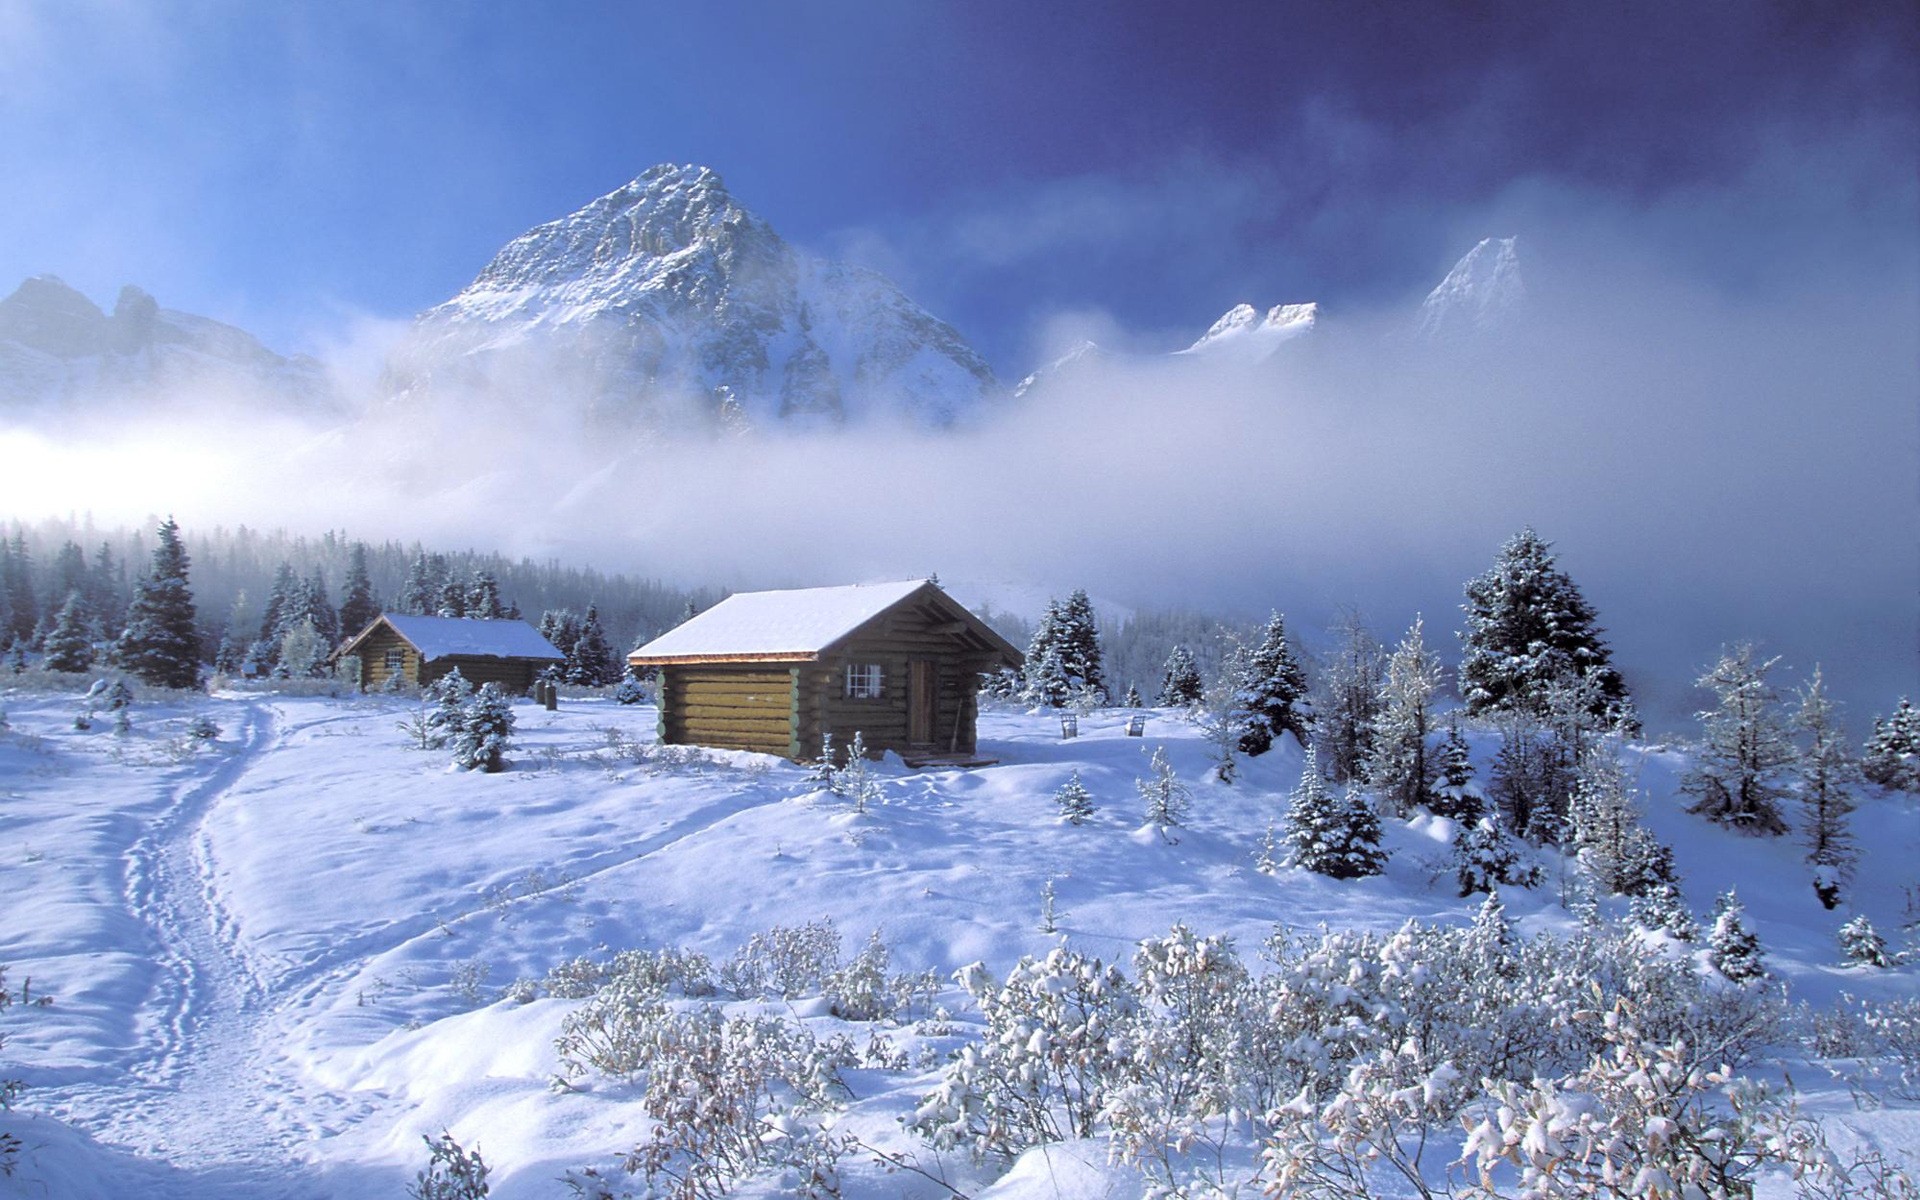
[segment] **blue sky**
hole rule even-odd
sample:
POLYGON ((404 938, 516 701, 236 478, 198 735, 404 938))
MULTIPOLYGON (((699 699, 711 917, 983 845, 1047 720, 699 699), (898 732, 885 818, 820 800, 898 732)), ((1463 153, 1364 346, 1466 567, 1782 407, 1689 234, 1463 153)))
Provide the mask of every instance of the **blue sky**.
POLYGON ((883 268, 1017 379, 1060 314, 1098 314, 1149 346, 1184 342, 1232 303, 1314 299, 1349 308, 1412 301, 1481 235, 1521 231, 1548 257, 1604 256, 1615 234, 1731 295, 1780 283, 1810 261, 1874 272, 1914 219, 1918 23, 1909 4, 1771 5, 848 3, 685 4, 125 3, 26 0, 0 8, 0 120, 8 168, 0 174, 0 285, 52 271, 108 305, 120 282, 138 282, 169 305, 241 323, 283 349, 313 348, 355 313, 400 318, 452 295, 508 237, 609 191, 657 160, 701 162, 720 170, 739 199, 796 242, 883 268))

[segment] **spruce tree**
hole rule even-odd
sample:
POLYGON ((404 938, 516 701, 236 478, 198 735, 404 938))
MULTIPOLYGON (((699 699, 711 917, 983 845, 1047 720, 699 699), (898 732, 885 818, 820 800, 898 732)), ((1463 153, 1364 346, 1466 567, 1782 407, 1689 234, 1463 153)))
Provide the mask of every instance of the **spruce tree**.
POLYGON ((1778 660, 1755 662, 1751 645, 1743 644, 1725 652, 1715 667, 1699 679, 1698 686, 1715 692, 1717 707, 1697 714, 1704 727, 1703 741, 1694 766, 1681 783, 1682 791, 1696 798, 1689 810, 1729 828, 1755 835, 1778 835, 1787 831, 1780 804, 1789 793, 1782 776, 1798 757, 1777 710, 1777 696, 1765 677, 1778 660))
POLYGON ((1886 941, 1877 933, 1866 915, 1860 914, 1840 927, 1837 937, 1843 960, 1850 965, 1858 965, 1884 969, 1892 965, 1886 941))
POLYGON ((1239 751, 1254 757, 1265 753, 1282 733, 1290 733, 1303 748, 1307 744, 1309 718, 1304 710, 1307 694, 1306 676, 1289 642, 1282 615, 1275 610, 1263 630, 1260 642, 1248 658, 1240 685, 1238 706, 1245 715, 1245 728, 1239 740, 1239 751))
POLYGON ((1387 857, 1380 849, 1381 832, 1377 816, 1359 793, 1350 787, 1336 800, 1319 768, 1316 749, 1309 747, 1300 781, 1290 797, 1285 836, 1290 864, 1334 878, 1346 879, 1380 874, 1387 857))
POLYGON ((248 594, 244 588, 237 593, 229 613, 222 639, 215 655, 214 667, 217 672, 226 675, 237 675, 242 671, 250 647, 254 640, 253 635, 254 620, 248 594))
POLYGON ((89 581, 86 599, 89 611, 104 629, 118 628, 123 623, 125 607, 128 600, 123 568, 116 562, 110 545, 103 542, 93 557, 89 572, 89 581))
POLYGON ((338 613, 341 634, 346 637, 356 636, 367 628, 380 614, 380 608, 374 594, 369 574, 366 544, 356 541, 350 549, 349 562, 338 613))
POLYGON ((643 682, 629 666, 623 673, 615 688, 613 695, 615 702, 624 705, 632 705, 642 703, 647 699, 647 692, 643 682))
POLYGON ((1907 698, 1902 697, 1893 711, 1885 718, 1875 718, 1872 735, 1864 746, 1861 762, 1862 773, 1870 781, 1888 789, 1920 793, 1920 711, 1915 710, 1907 698))
POLYGON ((471 618, 486 619, 502 619, 506 612, 501 601, 497 579, 492 573, 476 568, 467 587, 464 615, 471 618))
POLYGON ((290 617, 290 612, 300 606, 304 599, 304 587, 290 563, 282 562, 276 571, 262 615, 259 634, 259 641, 276 647, 297 617, 290 617))
POLYGON ((464 706, 458 730, 453 731, 451 742, 454 764, 464 769, 496 772, 504 768, 504 754, 510 747, 515 720, 510 701, 498 685, 490 682, 483 685, 464 706))
POLYGON ((1530 886, 1537 876, 1528 866, 1520 848, 1495 820, 1484 817, 1468 826, 1463 826, 1456 837, 1453 850, 1454 870, 1460 897, 1466 897, 1478 893, 1492 894, 1499 885, 1515 885, 1530 886))
POLYGON ((0 545, 0 603, 4 603, 8 623, 6 631, 18 639, 31 639, 40 619, 39 606, 36 599, 31 560, 23 532, 17 528, 11 540, 0 545))
POLYGON ((578 615, 567 609, 551 609, 544 612, 538 626, 541 635, 569 662, 573 660, 574 646, 580 637, 581 625, 578 615))
POLYGON ((1062 659, 1073 687, 1087 691, 1104 703, 1107 698, 1102 651, 1096 618, 1085 589, 1075 589, 1061 607, 1062 633, 1062 659))
POLYGON ((338 613, 329 600, 323 574, 317 567, 306 581, 302 590, 299 619, 310 622, 325 646, 330 650, 340 642, 341 625, 338 613))
POLYGON ((1466 629, 1462 632, 1463 656, 1459 671, 1460 690, 1470 714, 1517 705, 1545 715, 1548 685, 1567 676, 1591 678, 1596 684, 1595 712, 1604 713, 1627 697, 1593 610, 1571 578, 1557 568, 1551 545, 1528 527, 1503 545, 1492 569, 1466 584, 1466 629))
POLYGON ((1487 804, 1484 791, 1476 779, 1469 745, 1461 731, 1456 714, 1449 718, 1447 735, 1437 754, 1438 777, 1429 804, 1434 813, 1465 825, 1473 825, 1487 812, 1487 804))
POLYGON ((1078 770, 1074 770, 1066 784, 1055 792, 1054 800, 1061 816, 1071 824, 1082 825, 1095 811, 1090 792, 1082 783, 1078 770))
POLYGON ((43 666, 47 670, 72 673, 84 672, 92 666, 95 656, 82 599, 78 589, 69 592, 45 640, 43 666))
POLYGON ((1709 935, 1708 963, 1731 983, 1743 984, 1763 978, 1766 973, 1764 958, 1758 938, 1746 923, 1745 912, 1734 891, 1730 890, 1720 896, 1716 903, 1713 926, 1709 935))
POLYGON ((1143 706, 1141 697, 1137 687, 1130 683, 1129 684, 1122 701, 1123 706, 1130 709, 1137 709, 1143 706))
POLYGON ((448 577, 443 579, 432 614, 445 618, 463 618, 467 616, 467 589, 459 580, 448 577))
POLYGON ((120 662, 143 682, 162 687, 189 688, 197 684, 199 668, 194 606, 188 580, 189 559, 172 517, 161 523, 149 573, 138 585, 128 612, 128 622, 115 651, 120 662))
POLYGON ((1189 707, 1199 702, 1204 688, 1203 681, 1192 653, 1185 645, 1175 644, 1168 655, 1157 705, 1163 707, 1189 707))
POLYGON ((1533 843, 1559 845, 1566 836, 1567 807, 1576 781, 1563 747, 1530 711, 1516 706, 1500 714, 1501 743, 1490 773, 1489 796, 1512 830, 1533 843))
POLYGON ((1160 828, 1164 837, 1167 829, 1181 825, 1191 798, 1190 791, 1177 778, 1163 746, 1156 746, 1150 760, 1150 777, 1136 780, 1136 789, 1145 807, 1145 817, 1148 822, 1160 828))
POLYGON ((1424 648, 1423 623, 1418 617, 1388 660, 1380 712, 1375 724, 1373 743, 1365 763, 1365 780, 1397 816, 1408 816, 1418 807, 1429 805, 1436 766, 1427 744, 1430 728, 1432 699, 1440 684, 1443 669, 1437 657, 1424 648))
POLYGON ((1829 911, 1838 905, 1857 859, 1849 818, 1855 806, 1851 786, 1859 774, 1838 729, 1836 703, 1827 697, 1818 665, 1807 684, 1800 690, 1800 703, 1794 723, 1807 740, 1798 761, 1799 791, 1804 817, 1801 825, 1816 894, 1829 911))
POLYGON ((617 676, 613 655, 602 628, 596 606, 590 603, 569 650, 565 671, 566 682, 580 686, 599 687, 611 683, 617 676))
POLYGON ((1083 694, 1104 704, 1106 695, 1098 630, 1088 597, 1083 589, 1075 589, 1064 602, 1050 601, 1033 635, 1027 651, 1025 698, 1031 703, 1061 708, 1083 694))
POLYGON ((1637 853, 1642 832, 1632 789, 1618 754, 1610 747, 1589 752, 1585 765, 1575 773, 1575 788, 1568 807, 1567 841, 1597 885, 1606 894, 1627 894, 1632 856, 1637 853))
POLYGON ((1344 610, 1333 632, 1337 645, 1319 679, 1320 694, 1314 706, 1316 737, 1320 758, 1330 779, 1340 783, 1360 778, 1372 748, 1385 674, 1385 654, 1357 611, 1344 610))
POLYGON ((440 593, 443 581, 436 572, 433 563, 423 549, 418 551, 408 570, 396 608, 398 612, 408 615, 432 615, 438 610, 440 593))

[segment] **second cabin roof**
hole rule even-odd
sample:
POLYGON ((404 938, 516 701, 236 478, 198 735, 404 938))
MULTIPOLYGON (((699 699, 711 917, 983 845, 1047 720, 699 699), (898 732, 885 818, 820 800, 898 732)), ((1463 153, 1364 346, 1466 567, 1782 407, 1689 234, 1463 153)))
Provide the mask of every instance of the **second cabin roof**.
POLYGON ((710 661, 810 661, 877 617, 917 594, 968 625, 968 631, 1017 664, 1021 655, 970 612, 926 580, 910 580, 885 583, 742 593, 732 596, 630 653, 627 660, 636 665, 710 661))

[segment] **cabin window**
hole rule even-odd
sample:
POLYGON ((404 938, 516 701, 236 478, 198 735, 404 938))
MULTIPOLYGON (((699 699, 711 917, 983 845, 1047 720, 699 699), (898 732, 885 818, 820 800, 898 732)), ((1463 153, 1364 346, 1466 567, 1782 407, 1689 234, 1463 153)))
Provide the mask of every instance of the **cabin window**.
POLYGON ((882 672, 880 664, 849 664, 846 668, 846 697, 857 699, 878 699, 882 693, 882 672))
POLYGON ((386 650, 384 660, 386 672, 390 675, 403 674, 405 665, 405 654, 403 649, 399 647, 393 647, 386 650))

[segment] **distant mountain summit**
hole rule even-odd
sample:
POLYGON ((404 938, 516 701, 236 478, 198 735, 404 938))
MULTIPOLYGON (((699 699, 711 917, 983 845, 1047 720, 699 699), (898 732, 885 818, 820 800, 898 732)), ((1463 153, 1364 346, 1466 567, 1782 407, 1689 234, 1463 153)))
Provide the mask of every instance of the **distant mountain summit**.
POLYGON ((258 410, 262 402, 299 415, 320 415, 338 407, 320 363, 308 357, 281 357, 243 330, 211 319, 160 307, 154 298, 135 286, 123 286, 111 315, 54 275, 30 277, 0 303, 0 414, 50 416, 101 401, 118 404, 131 399, 146 403, 232 404, 258 410))
POLYGON ((1268 357, 1283 344, 1313 330, 1319 318, 1319 304, 1310 302, 1273 306, 1263 316, 1250 304, 1237 305, 1222 316, 1194 343, 1177 354, 1214 357, 1227 361, 1259 362, 1268 357))
POLYGON ((1527 292, 1521 274, 1517 237, 1483 239, 1460 259, 1444 279, 1425 297, 1416 324, 1416 335, 1425 340, 1439 342, 1456 341, 1504 331, 1523 315, 1527 302, 1527 292))
POLYGON ((399 401, 464 389, 538 386, 542 397, 569 392, 591 418, 646 426, 705 420, 730 428, 843 422, 880 416, 940 427, 966 417, 998 391, 991 369, 951 326, 924 311, 881 274, 800 253, 731 196, 718 174, 702 166, 662 165, 560 219, 539 226, 509 242, 462 293, 421 315, 389 368, 390 385, 399 401))

